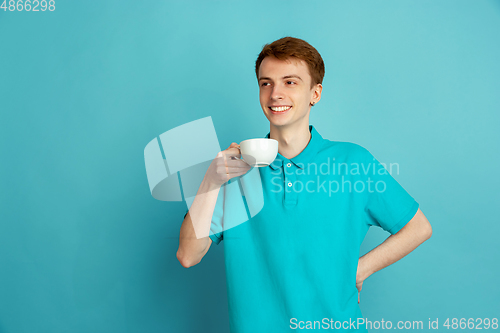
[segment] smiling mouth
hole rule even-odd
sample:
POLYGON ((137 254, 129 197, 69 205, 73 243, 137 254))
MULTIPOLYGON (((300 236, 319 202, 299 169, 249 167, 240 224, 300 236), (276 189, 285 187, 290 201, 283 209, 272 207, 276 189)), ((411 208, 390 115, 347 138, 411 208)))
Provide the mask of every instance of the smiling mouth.
POLYGON ((270 111, 274 114, 281 114, 285 113, 291 109, 291 106, 286 106, 282 107, 268 107, 270 111))

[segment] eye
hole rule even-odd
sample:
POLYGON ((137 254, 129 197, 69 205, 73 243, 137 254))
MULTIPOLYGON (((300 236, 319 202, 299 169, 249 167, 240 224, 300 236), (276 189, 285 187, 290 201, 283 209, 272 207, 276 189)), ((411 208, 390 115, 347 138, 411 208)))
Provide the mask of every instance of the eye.
POLYGON ((265 85, 270 83, 267 82, 265 82, 261 84, 261 86, 265 86, 265 85))
POLYGON ((287 83, 297 84, 294 82, 294 81, 287 81, 287 83))

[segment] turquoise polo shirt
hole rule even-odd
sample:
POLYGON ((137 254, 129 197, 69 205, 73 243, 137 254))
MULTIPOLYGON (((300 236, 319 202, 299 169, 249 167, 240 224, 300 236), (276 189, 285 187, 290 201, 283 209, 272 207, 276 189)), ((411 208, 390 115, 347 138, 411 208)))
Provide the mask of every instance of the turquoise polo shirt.
POLYGON ((310 125, 311 138, 305 149, 290 160, 279 154, 270 166, 253 169, 243 176, 231 179, 220 192, 213 216, 210 237, 215 244, 224 243, 225 261, 230 328, 232 333, 285 332, 307 329, 367 332, 357 300, 356 275, 361 244, 370 226, 378 226, 392 234, 397 233, 417 212, 419 205, 374 157, 364 148, 356 144, 325 139, 310 125), (249 201, 254 201, 252 196, 262 199, 261 210, 250 215, 249 201), (245 185, 240 184, 252 171, 260 183, 254 179, 245 185), (232 209, 242 197, 245 208, 240 211, 232 209), (240 214, 246 215, 238 223, 231 223, 240 214), (249 193, 249 183, 254 187, 255 193, 249 193))

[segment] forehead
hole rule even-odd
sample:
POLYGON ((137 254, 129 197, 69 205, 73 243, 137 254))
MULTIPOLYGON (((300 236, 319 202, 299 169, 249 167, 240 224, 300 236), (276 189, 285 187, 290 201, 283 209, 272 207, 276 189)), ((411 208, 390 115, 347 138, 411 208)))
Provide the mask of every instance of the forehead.
POLYGON ((273 57, 266 57, 262 62, 259 68, 259 78, 264 76, 269 77, 273 79, 278 79, 286 75, 296 74, 303 78, 306 81, 309 76, 309 71, 307 65, 304 60, 290 58, 286 60, 280 60, 273 57))

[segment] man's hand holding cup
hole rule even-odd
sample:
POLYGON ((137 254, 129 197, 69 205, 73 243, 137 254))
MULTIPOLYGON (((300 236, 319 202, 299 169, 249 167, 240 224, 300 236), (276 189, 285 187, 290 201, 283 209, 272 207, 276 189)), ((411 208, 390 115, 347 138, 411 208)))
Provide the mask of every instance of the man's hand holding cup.
POLYGON ((205 179, 212 185, 219 187, 231 179, 246 174, 252 167, 242 159, 239 145, 234 142, 227 149, 218 153, 216 157, 212 162, 207 171, 205 179))

